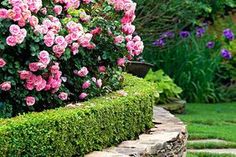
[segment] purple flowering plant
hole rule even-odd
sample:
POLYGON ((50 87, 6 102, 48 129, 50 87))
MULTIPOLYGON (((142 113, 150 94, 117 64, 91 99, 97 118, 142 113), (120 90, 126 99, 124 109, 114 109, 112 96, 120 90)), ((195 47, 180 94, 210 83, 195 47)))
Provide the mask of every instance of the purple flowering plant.
MULTIPOLYGON (((214 100, 210 100, 212 92, 216 91, 217 93, 215 84, 214 79, 216 75, 226 76, 226 73, 219 73, 218 69, 225 69, 226 72, 232 71, 236 71, 235 57, 236 47, 236 41, 234 33, 234 30, 227 28, 221 31, 223 33, 215 34, 208 30, 209 27, 203 25, 199 27, 196 27, 194 31, 189 31, 189 29, 179 30, 181 31, 172 32, 168 31, 163 33, 153 42, 153 46, 157 47, 156 51, 163 53, 156 53, 156 60, 160 60, 160 62, 156 61, 156 67, 161 68, 169 75, 176 80, 176 82, 184 91, 184 95, 188 101, 216 101, 216 102, 221 98, 214 98, 214 100), (189 84, 182 79, 186 77, 186 79, 192 78, 189 82, 191 82, 194 84, 198 83, 198 87, 192 87, 198 89, 198 93, 195 91, 190 91, 191 84, 189 84), (202 86, 208 86, 212 88, 210 92, 202 86), (201 73, 197 71, 201 71, 205 73, 204 77, 201 73), (198 94, 198 97, 193 96, 198 94)), ((232 79, 233 77, 229 78, 232 79)))

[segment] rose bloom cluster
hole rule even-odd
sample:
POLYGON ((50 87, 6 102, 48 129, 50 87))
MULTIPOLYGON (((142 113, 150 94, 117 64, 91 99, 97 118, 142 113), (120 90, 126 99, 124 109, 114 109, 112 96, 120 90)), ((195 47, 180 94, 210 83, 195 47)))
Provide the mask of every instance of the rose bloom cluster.
POLYGON ((107 0, 100 2, 89 0, 52 0, 48 3, 41 0, 8 0, 8 4, 0 4, 0 18, 1 26, 0 34, 4 37, 4 41, 0 41, 0 71, 1 75, 0 80, 0 101, 6 104, 19 104, 20 112, 13 108, 14 114, 32 110, 40 110, 63 105, 67 101, 73 102, 97 96, 108 91, 107 89, 114 89, 119 88, 122 68, 124 67, 127 60, 139 55, 143 52, 144 45, 139 35, 133 36, 136 27, 132 23, 135 18, 136 3, 131 0, 107 0), (107 6, 112 6, 110 10, 107 10, 107 6))

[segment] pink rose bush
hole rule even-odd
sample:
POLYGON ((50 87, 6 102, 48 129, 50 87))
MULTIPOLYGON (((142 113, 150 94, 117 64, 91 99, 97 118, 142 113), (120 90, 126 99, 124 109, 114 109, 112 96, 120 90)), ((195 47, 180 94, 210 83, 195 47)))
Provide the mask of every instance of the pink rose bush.
POLYGON ((131 0, 103 0, 99 1, 89 0, 8 0, 0 4, 0 98, 0 102, 11 107, 13 116, 21 113, 31 111, 40 111, 65 105, 68 102, 82 101, 105 93, 110 89, 115 90, 120 88, 120 77, 122 69, 125 65, 126 61, 141 54, 144 48, 142 40, 139 36, 133 35, 136 27, 132 24, 135 18, 135 12, 136 4, 131 0))

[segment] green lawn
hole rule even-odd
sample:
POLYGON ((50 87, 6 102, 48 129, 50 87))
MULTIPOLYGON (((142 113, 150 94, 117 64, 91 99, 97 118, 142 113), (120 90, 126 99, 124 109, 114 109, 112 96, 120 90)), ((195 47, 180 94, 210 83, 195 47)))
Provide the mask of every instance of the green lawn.
MULTIPOLYGON (((212 142, 202 143, 188 143, 188 149, 200 149, 209 148, 209 149, 213 148, 217 149, 224 148, 236 148, 236 101, 235 103, 215 104, 186 104, 186 110, 185 114, 177 115, 182 121, 184 121, 187 126, 189 134, 189 140, 200 139, 219 139, 223 140, 228 141, 228 143, 222 142, 216 143, 212 142)), ((187 157, 230 157, 235 155, 224 154, 218 155, 220 154, 200 153, 188 153, 187 157)))
POLYGON ((208 138, 213 139, 220 139, 229 141, 234 142, 236 142, 236 101, 235 103, 215 104, 187 104, 186 107, 186 113, 182 115, 176 115, 183 121, 187 124, 187 126, 189 134, 189 139, 204 139, 208 138))

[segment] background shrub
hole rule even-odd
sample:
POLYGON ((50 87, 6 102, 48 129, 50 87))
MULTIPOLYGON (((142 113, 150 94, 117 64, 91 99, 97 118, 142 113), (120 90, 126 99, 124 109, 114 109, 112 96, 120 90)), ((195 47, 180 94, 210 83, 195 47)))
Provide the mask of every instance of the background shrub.
POLYGON ((153 84, 129 75, 125 75, 123 91, 115 92, 103 97, 95 98, 85 102, 74 108, 70 108, 66 107, 53 110, 46 111, 39 113, 31 113, 13 118, 10 119, 0 120, 0 156, 4 157, 7 156, 72 156, 82 156, 87 153, 96 150, 100 150, 104 148, 128 139, 133 139, 146 129, 152 127, 152 117, 154 101, 154 97, 156 90, 153 84))

